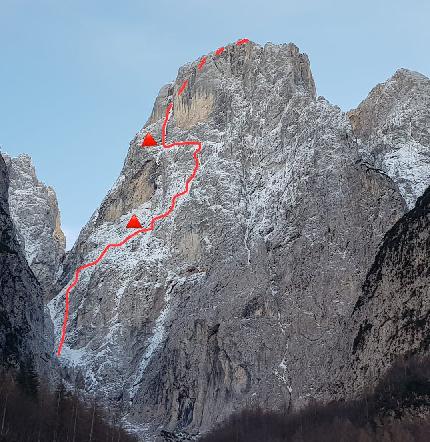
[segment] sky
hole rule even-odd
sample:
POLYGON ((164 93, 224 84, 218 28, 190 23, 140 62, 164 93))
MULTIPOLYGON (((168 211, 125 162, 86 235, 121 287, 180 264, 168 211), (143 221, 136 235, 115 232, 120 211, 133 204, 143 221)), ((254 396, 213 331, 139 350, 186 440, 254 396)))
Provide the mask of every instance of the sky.
POLYGON ((33 159, 39 178, 56 190, 69 248, 120 173, 130 141, 146 122, 160 87, 174 79, 181 65, 240 38, 247 38, 259 44, 293 42, 309 56, 318 94, 345 110, 356 107, 375 85, 386 80, 401 66, 430 76, 429 46, 430 42, 430 2, 426 0, 246 0, 0 0, 0 150, 14 156, 27 152, 33 159))

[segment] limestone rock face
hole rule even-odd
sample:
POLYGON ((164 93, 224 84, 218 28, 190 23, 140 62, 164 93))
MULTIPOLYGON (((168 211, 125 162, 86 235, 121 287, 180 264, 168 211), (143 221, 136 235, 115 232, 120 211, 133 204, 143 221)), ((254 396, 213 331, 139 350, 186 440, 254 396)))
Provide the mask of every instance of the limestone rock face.
POLYGON ((49 300, 53 297, 55 281, 65 255, 65 248, 66 244, 65 237, 61 229, 60 214, 55 191, 38 180, 31 158, 27 155, 21 155, 15 158, 4 155, 10 177, 9 196, 9 202, 11 215, 16 228, 19 241, 24 252, 28 263, 42 286, 45 300, 49 300))
POLYGON ((418 197, 422 195, 430 182, 430 80, 421 74, 405 69, 399 69, 387 82, 377 85, 357 108, 349 113, 354 135, 357 137, 362 157, 369 165, 383 171, 395 181, 408 205, 409 209, 413 208, 418 197))
POLYGON ((430 249, 430 187, 418 201, 415 208, 402 217, 386 235, 380 249, 364 283, 362 294, 358 300, 352 317, 354 326, 352 346, 353 369, 352 384, 355 389, 360 388, 366 385, 371 386, 389 367, 395 358, 405 355, 420 354, 428 354, 430 346, 430 267, 429 263, 430 249))
MULTIPOLYGON (((120 177, 83 230, 65 261, 56 296, 49 304, 58 339, 64 312, 64 295, 77 267, 95 260, 108 243, 119 243, 129 232, 125 227, 131 215, 136 214, 144 225, 169 207, 172 195, 182 190, 193 168, 192 147, 140 148, 147 130, 159 141, 167 103, 175 103, 167 131, 168 140, 199 140, 203 144, 200 169, 188 195, 181 197, 172 215, 156 224, 154 232, 140 235, 122 247, 111 248, 101 263, 82 272, 76 288, 72 291, 68 332, 61 360, 69 378, 121 410, 130 427, 139 431, 146 442, 154 439, 160 430, 194 433, 205 430, 237 408, 258 404, 269 408, 304 404, 310 397, 324 398, 336 358, 336 337, 346 316, 350 314, 385 233, 407 211, 407 203, 420 193, 421 176, 430 173, 422 155, 415 161, 426 173, 408 177, 408 194, 401 182, 402 165, 395 176, 370 163, 368 157, 376 148, 371 134, 365 133, 361 120, 351 125, 351 117, 316 94, 308 58, 292 44, 259 46, 251 43, 244 46, 228 45, 220 57, 210 54, 202 72, 197 69, 199 59, 180 69, 176 81, 162 88, 148 122, 131 143, 120 177), (186 78, 189 86, 179 98, 177 92, 186 78)), ((387 126, 385 152, 396 151, 395 126, 387 126)), ((370 99, 361 115, 379 112, 370 99)), ((416 95, 428 93, 416 77, 416 95)), ((405 108, 415 102, 405 101, 405 108)))
POLYGON ((52 326, 48 315, 45 316, 42 289, 26 261, 24 254, 16 237, 16 233, 9 210, 8 197, 9 178, 6 165, 1 154, 0 156, 0 365, 5 366, 18 366, 20 362, 30 362, 34 364, 34 368, 41 373, 47 374, 53 343, 52 326))

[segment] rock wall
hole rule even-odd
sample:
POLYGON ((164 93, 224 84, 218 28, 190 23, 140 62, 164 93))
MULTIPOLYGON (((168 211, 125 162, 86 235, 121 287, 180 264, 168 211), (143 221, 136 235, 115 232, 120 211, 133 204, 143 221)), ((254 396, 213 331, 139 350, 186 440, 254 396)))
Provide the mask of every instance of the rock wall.
POLYGON ((413 208, 418 197, 422 195, 430 182, 430 133, 429 129, 430 113, 430 80, 422 74, 404 69, 399 69, 389 80, 376 86, 359 106, 348 114, 353 128, 353 132, 359 145, 361 157, 370 165, 385 172, 395 181, 407 203, 409 210, 413 208))
POLYGON ((52 323, 44 310, 42 289, 27 263, 23 252, 20 247, 9 209, 8 198, 9 179, 6 165, 1 154, 0 157, 0 359, 2 367, 8 366, 17 367, 22 362, 30 362, 39 373, 45 375, 49 374, 50 361, 53 347, 52 323))
POLYGON ((42 286, 44 291, 44 299, 48 302, 53 296, 55 291, 54 286, 65 255, 66 240, 61 228, 60 214, 55 191, 38 180, 31 158, 27 155, 21 155, 15 158, 4 155, 10 177, 9 194, 9 203, 11 215, 16 228, 19 241, 28 263, 42 286))
POLYGON ((354 375, 352 385, 355 389, 372 387, 397 357, 418 354, 428 354, 430 346, 430 258, 430 188, 428 188, 415 207, 398 221, 386 235, 380 249, 363 285, 363 291, 354 308, 353 317, 352 366, 354 375))
MULTIPOLYGON (((83 389, 103 397, 111 406, 121 409, 125 420, 149 442, 161 430, 195 432, 205 430, 230 413, 245 406, 287 407, 303 405, 311 398, 327 398, 332 374, 339 365, 338 337, 345 319, 351 312, 385 233, 407 211, 407 203, 414 202, 430 169, 420 154, 415 163, 424 173, 407 176, 408 187, 401 179, 408 163, 403 155, 394 163, 371 164, 369 157, 376 147, 372 133, 364 132, 365 116, 380 115, 371 95, 361 107, 361 118, 350 116, 317 95, 308 59, 294 44, 261 46, 251 43, 240 47, 230 44, 219 58, 212 53, 201 73, 197 68, 199 59, 181 68, 175 81, 161 89, 149 121, 131 143, 121 176, 83 230, 65 262, 56 297, 49 304, 58 338, 64 310, 64 292, 78 266, 94 260, 108 243, 121 241, 127 234, 126 223, 134 212, 146 226, 154 215, 167 209, 172 195, 181 190, 193 167, 192 150, 186 147, 141 149, 140 144, 148 130, 159 140, 166 104, 174 101, 174 111, 168 129, 168 140, 200 140, 203 144, 200 169, 188 195, 180 200, 172 215, 157 224, 153 232, 138 237, 124 247, 110 250, 101 264, 83 272, 71 298, 68 333, 61 361, 70 379, 79 379, 83 389), (176 94, 185 78, 190 84, 180 98, 176 94)), ((414 128, 426 114, 420 103, 416 112, 408 108, 428 99, 427 79, 410 75, 417 101, 405 100, 402 107, 410 116, 414 128)), ((385 152, 396 151, 396 126, 386 126, 385 152)))

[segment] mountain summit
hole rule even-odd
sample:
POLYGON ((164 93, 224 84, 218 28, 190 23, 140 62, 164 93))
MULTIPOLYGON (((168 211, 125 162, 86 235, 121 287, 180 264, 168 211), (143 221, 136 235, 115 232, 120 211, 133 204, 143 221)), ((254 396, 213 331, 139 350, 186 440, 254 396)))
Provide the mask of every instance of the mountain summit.
POLYGON ((242 406, 287 407, 300 406, 312 398, 329 398, 330 373, 339 367, 335 337, 342 331, 341 323, 352 311, 383 236, 414 202, 430 179, 428 130, 429 79, 401 71, 386 83, 377 87, 357 109, 347 114, 317 95, 308 57, 293 44, 259 46, 251 42, 243 46, 229 45, 218 55, 212 52, 201 70, 197 60, 179 69, 176 80, 161 89, 149 120, 132 141, 119 178, 82 231, 75 246, 67 256, 58 285, 58 295, 48 304, 59 336, 63 318, 65 291, 78 267, 97 258, 107 244, 120 242, 126 235, 125 226, 132 215, 136 215, 143 226, 168 208, 172 196, 181 190, 193 167, 193 150, 187 147, 141 149, 147 132, 160 139, 167 104, 173 102, 173 111, 167 131, 168 140, 199 140, 202 144, 199 170, 188 195, 181 198, 171 216, 158 222, 153 232, 136 237, 121 248, 111 249, 100 264, 84 271, 71 295, 70 316, 65 346, 60 360, 70 379, 90 393, 96 393, 121 412, 128 424, 150 441, 160 429, 193 432, 203 431, 242 406), (187 88, 178 96, 178 91, 187 79, 187 88))

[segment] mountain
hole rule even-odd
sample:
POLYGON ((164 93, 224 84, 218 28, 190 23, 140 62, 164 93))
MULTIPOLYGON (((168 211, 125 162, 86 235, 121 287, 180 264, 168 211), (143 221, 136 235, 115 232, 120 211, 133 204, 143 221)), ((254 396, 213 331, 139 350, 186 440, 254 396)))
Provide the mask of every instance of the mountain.
POLYGON ((354 308, 352 316, 353 331, 352 352, 352 368, 353 376, 349 375, 349 381, 356 388, 374 384, 387 372, 394 360, 401 356, 428 355, 430 342, 429 338, 430 290, 429 286, 430 270, 430 186, 419 199, 414 209, 405 215, 388 231, 364 282, 362 293, 354 308))
POLYGON ((3 154, 9 172, 9 203, 11 215, 17 232, 18 239, 26 257, 28 263, 43 288, 45 301, 52 299, 58 271, 65 256, 65 237, 61 229, 60 214, 55 191, 38 180, 31 158, 27 155, 20 155, 15 159, 3 154))
POLYGON ((354 110, 348 113, 362 158, 376 168, 388 174, 397 184, 410 209, 414 207, 417 198, 423 194, 430 182, 430 134, 428 129, 430 118, 430 80, 422 74, 404 69, 399 69, 391 79, 384 83, 376 86, 365 100, 354 110))
POLYGON ((27 263, 23 252, 20 246, 10 213, 8 199, 9 178, 7 168, 2 156, 0 154, 0 359, 1 357, 0 368, 10 367, 14 368, 25 367, 29 370, 45 375, 49 374, 53 344, 52 324, 44 309, 42 288, 27 263))
POLYGON ((175 81, 161 89, 149 120, 133 139, 120 176, 81 234, 65 260, 57 283, 58 295, 49 303, 58 341, 62 325, 65 293, 79 267, 96 259, 108 243, 119 243, 129 232, 125 226, 134 213, 146 227, 154 215, 164 212, 193 169, 193 150, 184 146, 169 149, 140 147, 148 131, 159 141, 167 104, 173 102, 173 113, 167 129, 167 140, 198 140, 202 142, 201 165, 188 195, 181 197, 171 215, 157 222, 153 232, 139 235, 124 246, 110 249, 101 263, 84 270, 71 294, 68 332, 60 361, 70 378, 106 400, 110 407, 120 409, 129 426, 151 441, 162 427, 164 431, 203 432, 235 410, 260 405, 269 408, 300 406, 313 398, 328 399, 330 376, 339 366, 338 338, 361 293, 361 288, 386 233, 415 203, 430 178, 428 159, 429 80, 417 73, 401 69, 390 80, 374 89, 359 107, 347 114, 317 95, 308 58, 294 45, 228 45, 220 55, 211 52, 202 70, 197 60, 181 68, 175 81), (179 97, 178 92, 187 78, 188 86, 179 97))

